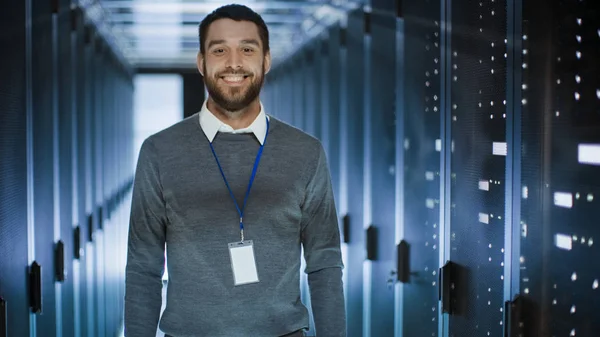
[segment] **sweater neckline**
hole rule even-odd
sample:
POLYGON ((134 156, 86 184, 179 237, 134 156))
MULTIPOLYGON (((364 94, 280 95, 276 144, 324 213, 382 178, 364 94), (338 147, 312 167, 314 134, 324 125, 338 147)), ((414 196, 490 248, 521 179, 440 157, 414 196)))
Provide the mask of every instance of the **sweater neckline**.
MULTIPOLYGON (((220 141, 229 141, 240 142, 254 140, 260 145, 260 143, 253 133, 238 133, 238 134, 223 132, 218 132, 216 136, 213 141, 213 143, 220 141)), ((207 142, 209 141, 203 130, 199 121, 199 111, 190 117, 197 129, 200 133, 202 138, 207 142)), ((267 139, 267 143, 274 129, 278 126, 279 120, 272 115, 268 115, 270 124, 267 139)))

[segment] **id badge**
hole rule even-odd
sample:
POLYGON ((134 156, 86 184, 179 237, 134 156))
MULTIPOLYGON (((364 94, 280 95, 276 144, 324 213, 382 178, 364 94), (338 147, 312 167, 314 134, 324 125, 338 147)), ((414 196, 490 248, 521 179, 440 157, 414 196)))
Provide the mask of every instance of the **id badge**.
POLYGON ((229 248, 232 270, 233 271, 234 283, 235 286, 246 284, 255 283, 259 282, 253 247, 253 240, 247 240, 249 241, 237 242, 228 244, 229 248))

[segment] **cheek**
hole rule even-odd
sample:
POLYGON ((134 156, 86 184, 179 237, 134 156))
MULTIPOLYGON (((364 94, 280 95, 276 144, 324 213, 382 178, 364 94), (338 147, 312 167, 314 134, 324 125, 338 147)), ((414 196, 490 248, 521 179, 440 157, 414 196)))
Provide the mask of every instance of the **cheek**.
POLYGON ((264 74, 264 67, 262 63, 257 63, 259 64, 253 64, 252 70, 253 72, 254 73, 260 76, 264 74))
POLYGON ((222 69, 220 65, 216 62, 212 61, 207 61, 209 62, 205 62, 204 68, 205 72, 206 75, 212 78, 222 69))

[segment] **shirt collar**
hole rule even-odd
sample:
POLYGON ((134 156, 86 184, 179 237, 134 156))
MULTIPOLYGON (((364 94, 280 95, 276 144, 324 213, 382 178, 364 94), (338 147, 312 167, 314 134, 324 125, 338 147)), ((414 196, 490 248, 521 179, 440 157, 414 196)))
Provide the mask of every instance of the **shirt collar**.
POLYGON ((266 120, 265 118, 266 114, 261 101, 260 104, 260 113, 250 126, 241 129, 235 130, 229 125, 218 119, 207 107, 207 100, 205 100, 199 115, 199 121, 202 129, 209 141, 212 143, 217 133, 222 132, 238 134, 241 133, 253 133, 262 146, 263 144, 267 130, 266 120))

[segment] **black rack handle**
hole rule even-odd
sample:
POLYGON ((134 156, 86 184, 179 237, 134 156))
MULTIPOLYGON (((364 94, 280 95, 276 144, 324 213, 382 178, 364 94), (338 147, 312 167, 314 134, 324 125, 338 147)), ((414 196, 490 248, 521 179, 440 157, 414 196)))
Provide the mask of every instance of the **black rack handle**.
POLYGON ((343 231, 343 242, 345 243, 349 243, 350 241, 350 217, 348 214, 344 216, 342 221, 343 231))
POLYGON ((93 213, 90 213, 88 216, 87 220, 88 232, 88 238, 87 236, 88 242, 93 242, 94 235, 94 224, 93 213))
POLYGON ((30 267, 29 283, 30 301, 30 308, 33 313, 42 313, 42 283, 41 276, 42 274, 41 267, 35 260, 30 267))
POLYGON ((8 324, 7 313, 7 304, 5 300, 1 297, 0 298, 0 337, 7 337, 8 335, 8 329, 7 322, 8 324))
POLYGON ((80 226, 78 226, 74 228, 73 236, 74 235, 73 247, 74 251, 73 250, 74 255, 74 259, 79 260, 81 257, 81 230, 80 226))
POLYGON ((104 207, 101 205, 97 207, 98 221, 98 228, 99 230, 103 230, 104 226, 104 218, 105 214, 104 213, 104 207))
POLYGON ((504 306, 504 337, 510 337, 511 335, 510 329, 511 321, 511 309, 512 305, 511 301, 505 301, 504 306))
POLYGON ((455 268, 453 262, 447 261, 445 265, 441 269, 440 267, 438 278, 439 276, 439 299, 442 305, 442 313, 447 313, 451 315, 455 314, 453 287, 454 289, 455 268))
POLYGON ((55 258, 55 273, 56 281, 60 282, 64 282, 65 280, 65 261, 64 246, 64 242, 61 240, 59 240, 56 245, 55 258))
POLYGON ((377 237, 377 228, 372 225, 367 229, 366 234, 366 241, 367 259, 372 261, 377 260, 377 250, 378 246, 377 237))
POLYGON ((404 283, 409 283, 410 275, 410 264, 409 245, 406 240, 402 240, 397 246, 397 281, 404 283))

